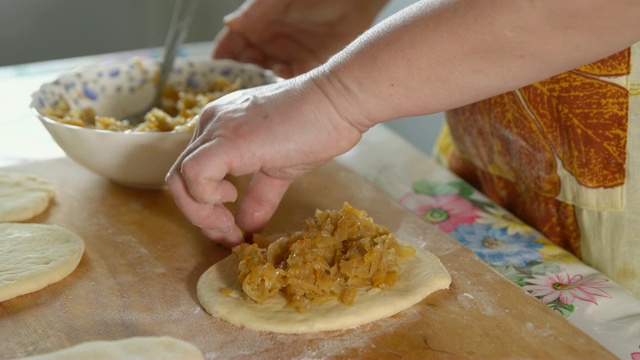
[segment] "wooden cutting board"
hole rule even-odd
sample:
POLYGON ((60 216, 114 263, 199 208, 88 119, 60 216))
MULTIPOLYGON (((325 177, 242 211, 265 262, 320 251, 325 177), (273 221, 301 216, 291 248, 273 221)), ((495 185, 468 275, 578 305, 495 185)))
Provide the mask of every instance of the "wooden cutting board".
POLYGON ((612 354, 556 313, 493 270, 454 240, 422 220, 356 174, 336 163, 329 163, 295 182, 265 232, 273 233, 300 229, 302 220, 313 215, 315 208, 336 209, 345 201, 368 212, 377 222, 387 226, 401 238, 426 248, 438 256, 452 275, 452 288, 434 293, 420 303, 390 318, 352 329, 315 334, 285 335, 254 331, 234 326, 211 316, 200 307, 196 294, 196 283, 200 275, 213 264, 228 255, 229 251, 210 242, 181 215, 167 190, 145 191, 121 187, 89 172, 66 158, 0 169, 37 175, 52 182, 58 190, 55 201, 48 210, 30 221, 62 225, 80 235, 86 243, 86 251, 77 269, 67 278, 40 291, 0 303, 0 359, 48 352, 91 340, 112 340, 135 336, 169 335, 196 344, 210 358, 438 358, 533 358, 540 359, 615 358, 612 354))

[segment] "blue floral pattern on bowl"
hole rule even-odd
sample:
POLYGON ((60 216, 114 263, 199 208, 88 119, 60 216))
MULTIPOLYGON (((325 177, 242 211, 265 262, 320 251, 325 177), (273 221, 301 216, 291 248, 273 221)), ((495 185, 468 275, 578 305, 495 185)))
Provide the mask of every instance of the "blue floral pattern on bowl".
MULTIPOLYGON (((106 62, 74 72, 63 75, 54 81, 43 85, 32 97, 32 107, 42 114, 45 106, 55 107, 61 98, 65 99, 72 108, 93 108, 97 114, 119 118, 142 110, 153 100, 159 64, 158 60, 147 58, 133 58, 126 62, 106 62)), ((277 75, 254 65, 241 63, 231 60, 201 60, 178 58, 166 84, 177 89, 191 88, 198 89, 208 86, 213 80, 221 78, 232 82, 239 78, 242 89, 276 82, 281 80, 277 75)))

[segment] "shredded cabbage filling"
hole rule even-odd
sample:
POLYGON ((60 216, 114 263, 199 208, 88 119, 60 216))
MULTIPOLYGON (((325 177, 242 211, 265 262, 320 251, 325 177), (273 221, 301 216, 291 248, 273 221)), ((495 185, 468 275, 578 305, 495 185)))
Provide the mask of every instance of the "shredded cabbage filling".
POLYGON ((97 115, 93 108, 72 108, 62 96, 55 106, 44 106, 43 113, 47 116, 57 121, 65 124, 93 129, 121 132, 153 132, 190 131, 194 129, 196 117, 207 104, 241 88, 240 79, 236 79, 233 83, 223 78, 219 78, 209 83, 208 87, 200 89, 188 88, 180 90, 168 86, 163 90, 160 108, 155 107, 144 115, 144 121, 139 124, 133 124, 128 120, 119 120, 113 117, 97 115))
POLYGON ((341 210, 316 211, 315 217, 306 220, 302 231, 293 232, 281 237, 267 246, 265 236, 255 235, 253 244, 241 244, 231 251, 239 260, 237 279, 244 293, 255 302, 260 303, 279 294, 283 295, 288 301, 287 306, 301 312, 306 311, 312 304, 336 299, 346 305, 354 305, 358 289, 386 288, 394 285, 400 278, 398 262, 401 258, 415 255, 415 248, 398 244, 397 238, 385 227, 374 223, 365 211, 357 209, 345 202, 341 210))

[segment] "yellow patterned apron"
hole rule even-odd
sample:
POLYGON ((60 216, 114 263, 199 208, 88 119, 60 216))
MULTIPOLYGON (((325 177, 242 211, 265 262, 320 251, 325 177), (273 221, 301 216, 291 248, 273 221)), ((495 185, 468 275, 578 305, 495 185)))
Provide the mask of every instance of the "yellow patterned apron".
POLYGON ((640 43, 602 60, 509 93, 447 112, 447 122, 436 145, 436 158, 498 203, 544 234, 551 240, 574 253, 586 263, 599 270, 640 298, 640 43))

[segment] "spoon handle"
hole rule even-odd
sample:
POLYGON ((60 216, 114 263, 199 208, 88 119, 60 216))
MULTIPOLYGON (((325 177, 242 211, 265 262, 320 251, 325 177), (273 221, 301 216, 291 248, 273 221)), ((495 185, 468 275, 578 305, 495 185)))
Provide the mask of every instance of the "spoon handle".
POLYGON ((160 69, 158 86, 156 96, 154 100, 154 106, 158 106, 169 74, 173 67, 173 62, 180 47, 183 43, 185 39, 194 13, 199 4, 200 0, 177 0, 175 4, 168 32, 165 40, 164 49, 164 54, 160 69))

